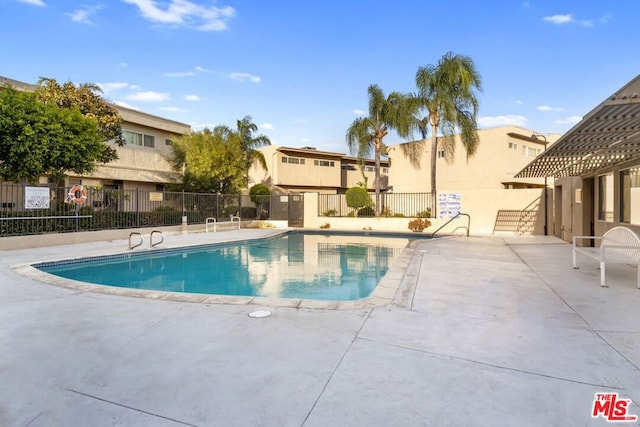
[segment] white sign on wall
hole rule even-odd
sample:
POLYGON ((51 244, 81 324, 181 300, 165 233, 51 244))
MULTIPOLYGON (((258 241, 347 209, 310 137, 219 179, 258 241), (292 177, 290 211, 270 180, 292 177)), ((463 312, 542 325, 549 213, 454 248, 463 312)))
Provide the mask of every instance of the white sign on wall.
POLYGON ((50 209, 50 189, 47 187, 25 187, 25 209, 50 209))
POLYGON ((461 193, 439 193, 438 198, 438 217, 442 219, 446 219, 453 218, 461 212, 461 193))

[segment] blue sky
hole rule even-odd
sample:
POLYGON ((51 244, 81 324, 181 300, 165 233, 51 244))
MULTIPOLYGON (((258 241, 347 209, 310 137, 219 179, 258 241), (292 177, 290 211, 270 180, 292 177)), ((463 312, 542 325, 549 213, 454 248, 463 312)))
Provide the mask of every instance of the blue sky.
MULTIPOLYGON (((435 63, 447 51, 471 56, 483 78, 479 119, 480 128, 512 124, 542 132, 565 132, 592 108, 639 73, 636 1, 556 1, 460 0, 455 2, 423 0, 369 1, 327 0, 271 1, 139 0, 0 0, 0 75, 33 84, 42 76, 64 81, 99 84, 110 101, 192 125, 194 129, 221 124, 235 126, 235 120, 250 115, 274 144, 297 147, 313 146, 323 150, 348 152, 344 137, 349 124, 367 110, 367 86, 376 83, 385 91, 414 91, 417 67, 435 63)), ((403 142, 391 134, 386 143, 403 142)))

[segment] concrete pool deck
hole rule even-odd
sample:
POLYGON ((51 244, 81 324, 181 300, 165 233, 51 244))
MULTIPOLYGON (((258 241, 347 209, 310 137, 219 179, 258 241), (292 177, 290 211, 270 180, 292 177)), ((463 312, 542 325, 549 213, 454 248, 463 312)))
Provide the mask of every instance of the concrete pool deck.
MULTIPOLYGON (((29 262, 111 253, 126 247, 126 241, 103 242, 0 252, 0 426, 255 426, 487 426, 608 425, 603 417, 591 418, 595 393, 618 393, 620 399, 632 399, 628 414, 640 415, 640 295, 635 286, 636 268, 623 264, 607 269, 608 288, 600 288, 598 262, 581 257, 578 271, 571 268, 571 245, 553 237, 494 236, 490 237, 449 237, 419 242, 406 257, 395 295, 386 303, 340 310, 294 306, 267 301, 233 304, 203 301, 199 303, 115 295, 50 285, 20 274, 12 267, 29 262), (249 311, 268 309, 274 314, 261 320, 248 317, 249 311)), ((242 230, 205 235, 167 236, 167 245, 182 240, 199 244, 205 239, 233 239, 242 230)), ((640 425, 637 421, 619 425, 640 425)))

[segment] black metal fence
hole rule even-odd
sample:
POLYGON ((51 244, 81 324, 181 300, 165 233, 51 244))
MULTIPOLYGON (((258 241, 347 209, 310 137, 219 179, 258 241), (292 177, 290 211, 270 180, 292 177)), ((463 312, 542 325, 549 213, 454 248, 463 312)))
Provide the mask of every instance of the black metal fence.
MULTIPOLYGON (((386 217, 430 217, 433 211, 432 206, 431 193, 381 193, 379 198, 380 210, 380 215, 386 217)), ((356 209, 347 206, 346 194, 320 194, 318 202, 318 216, 328 216, 347 217, 356 215, 356 209)), ((375 206, 358 209, 357 216, 375 216, 375 206)), ((371 195, 372 202, 375 202, 375 196, 371 195)))
POLYGON ((289 210, 288 195, 255 196, 156 191, 151 191, 139 189, 125 190, 100 187, 79 187, 72 193, 72 187, 60 188, 45 187, 11 184, 0 184, 0 237, 5 236, 65 232, 180 225, 185 215, 189 224, 205 223, 206 218, 214 217, 218 222, 229 221, 231 215, 239 216, 243 221, 257 219, 288 220, 289 210))

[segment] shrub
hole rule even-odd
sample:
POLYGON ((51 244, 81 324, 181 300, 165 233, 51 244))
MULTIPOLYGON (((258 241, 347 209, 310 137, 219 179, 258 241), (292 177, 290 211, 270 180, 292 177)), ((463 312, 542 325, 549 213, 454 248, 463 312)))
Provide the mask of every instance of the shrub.
POLYGON ((397 213, 393 214, 393 217, 404 217, 406 216, 402 213, 397 213))
POLYGON ((365 217, 371 217, 375 216, 375 211, 373 208, 368 206, 358 210, 358 216, 365 217))
POLYGON ((323 212, 322 216, 336 216, 337 214, 337 210, 335 209, 330 209, 323 212))
MULTIPOLYGON (((361 187, 351 187, 346 192, 346 201, 348 207, 354 208, 354 212, 357 212, 359 209, 374 206, 373 202, 366 189, 361 187)), ((375 211, 374 214, 375 217, 375 211)))
POLYGON ((228 206, 223 209, 223 215, 224 217, 228 217, 231 215, 237 215, 239 212, 239 210, 237 206, 235 206, 231 205, 233 206, 228 206))
POLYGON ((427 208, 426 210, 418 212, 416 215, 416 217, 421 218, 431 218, 431 208, 427 208))
POLYGON ((431 224, 429 220, 427 219, 420 218, 416 218, 409 222, 408 227, 411 230, 415 232, 421 232, 426 228, 428 228, 431 224))

